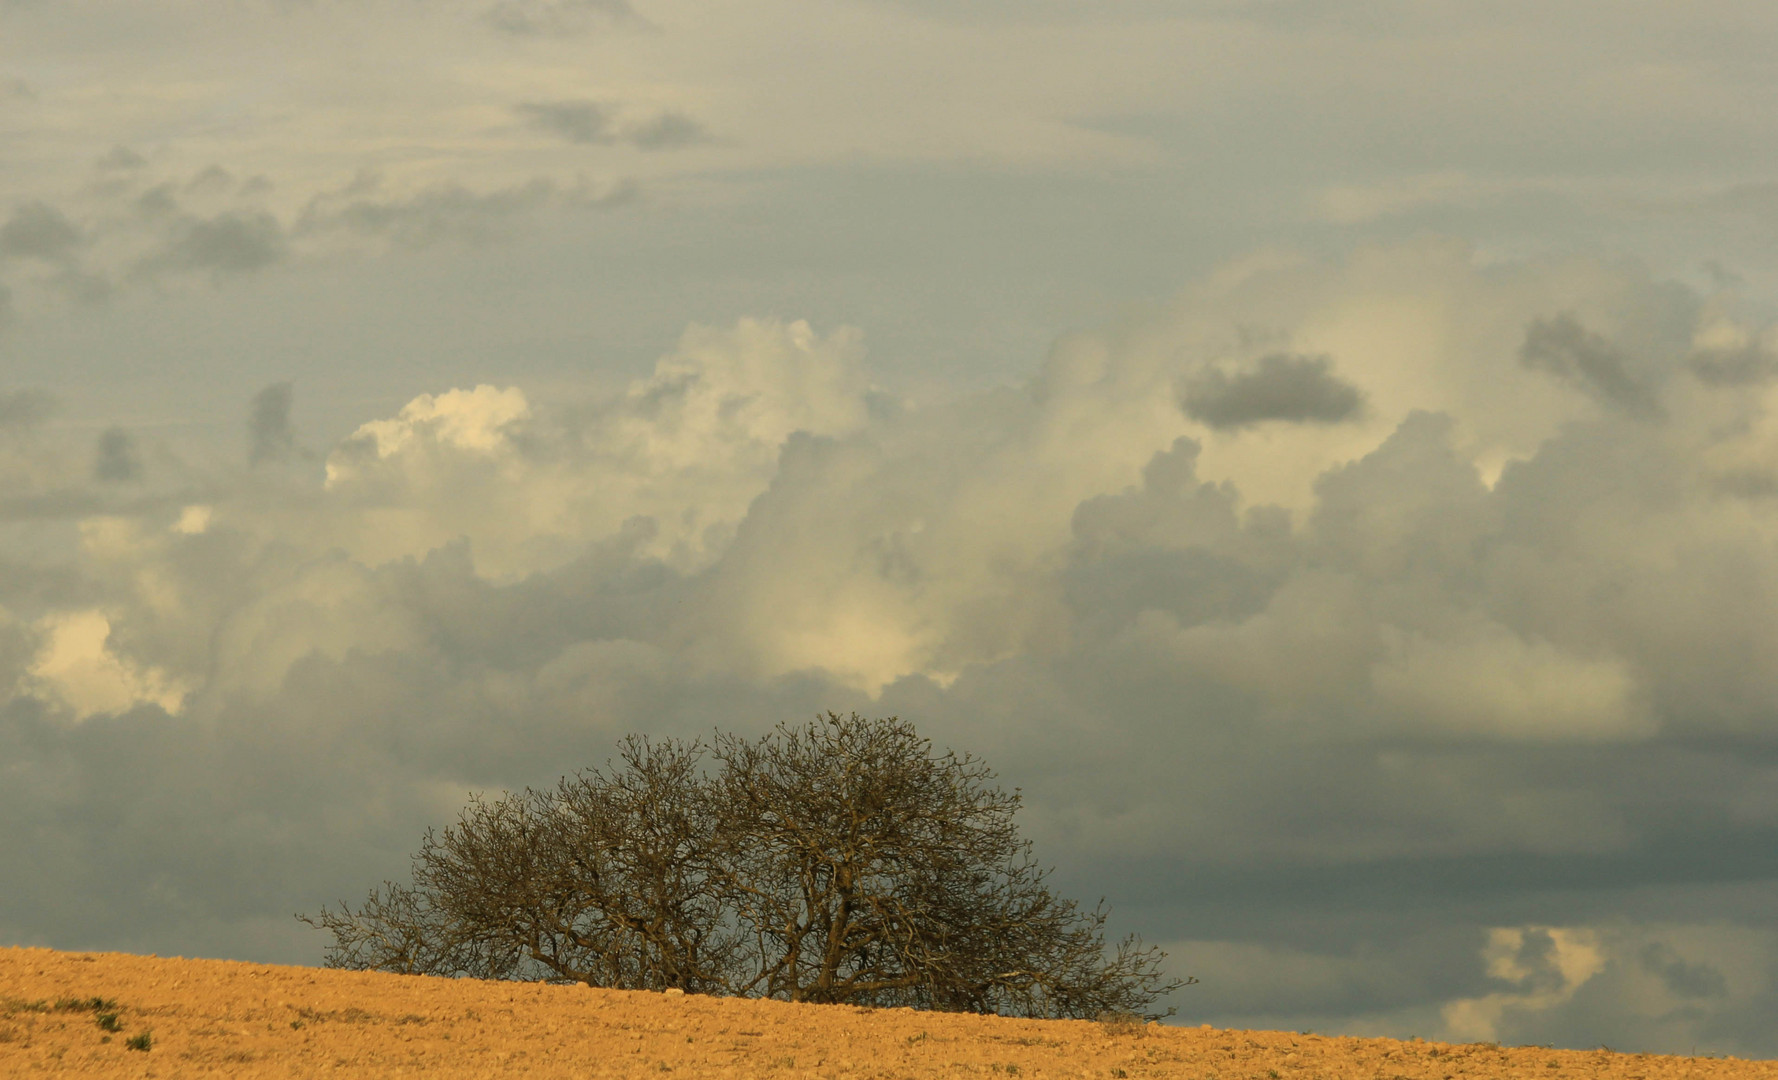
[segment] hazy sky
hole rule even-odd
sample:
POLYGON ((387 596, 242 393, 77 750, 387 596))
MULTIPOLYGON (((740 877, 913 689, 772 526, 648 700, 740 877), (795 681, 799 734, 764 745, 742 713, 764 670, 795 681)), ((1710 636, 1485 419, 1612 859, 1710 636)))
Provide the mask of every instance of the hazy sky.
POLYGON ((537 784, 606 759, 621 734, 753 731, 829 709, 908 717, 941 744, 979 752, 1026 795, 1025 827, 1067 894, 1098 898, 1201 981, 1174 999, 1188 1023, 1773 1057, 1778 1047, 1778 201, 1778 6, 1751 0, 1096 0, 0 0, 0 942, 315 963, 325 942, 289 916, 402 875, 423 828, 450 821, 468 793, 537 784))

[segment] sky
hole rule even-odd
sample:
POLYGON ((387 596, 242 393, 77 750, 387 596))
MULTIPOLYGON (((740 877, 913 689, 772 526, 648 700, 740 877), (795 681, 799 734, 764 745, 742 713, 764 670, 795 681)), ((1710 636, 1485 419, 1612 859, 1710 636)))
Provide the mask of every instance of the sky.
POLYGON ((1778 395, 1778 7, 1752 0, 1096 0, 0 0, 0 867, 0 943, 317 964, 326 940, 291 917, 403 876, 424 829, 450 823, 471 793, 520 789, 608 760, 624 734, 757 733, 828 710, 908 718, 939 745, 978 753, 1024 793, 1023 826, 1064 895, 1110 901, 1114 927, 1167 948, 1181 1023, 1665 1052, 1777 1057, 1778 1052, 1778 395))

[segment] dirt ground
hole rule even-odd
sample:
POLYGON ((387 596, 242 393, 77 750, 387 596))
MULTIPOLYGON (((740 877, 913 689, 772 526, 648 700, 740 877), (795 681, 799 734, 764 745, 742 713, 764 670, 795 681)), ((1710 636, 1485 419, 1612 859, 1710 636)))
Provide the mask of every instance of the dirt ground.
POLYGON ((336 971, 244 963, 0 948, 0 1076, 261 1077, 608 1077, 861 1078, 1205 1078, 1209 1080, 1308 1080, 1319 1077, 1400 1080, 1516 1077, 1651 1080, 1666 1078, 1778 1078, 1778 1062, 1447 1044, 1077 1021, 1033 1021, 892 1009, 881 1010, 336 971))

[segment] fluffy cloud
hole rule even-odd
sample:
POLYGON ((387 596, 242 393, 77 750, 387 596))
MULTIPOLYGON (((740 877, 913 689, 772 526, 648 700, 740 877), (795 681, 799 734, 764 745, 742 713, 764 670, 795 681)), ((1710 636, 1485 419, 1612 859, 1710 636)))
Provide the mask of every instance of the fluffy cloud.
POLYGON ((1461 246, 1428 241, 1327 262, 1266 258, 1226 267, 1159 311, 1061 339, 1026 382, 916 405, 871 388, 857 333, 765 319, 696 328, 621 392, 581 398, 496 383, 432 388, 338 440, 314 471, 293 455, 292 390, 274 385, 250 406, 251 460, 231 473, 160 461, 132 486, 86 484, 42 425, 10 425, 15 490, 102 501, 27 519, 0 566, 0 762, 0 856, 45 868, 33 881, 0 884, 14 939, 312 958, 316 945, 273 919, 397 872, 419 829, 449 816, 469 789, 537 783, 604 756, 619 733, 752 729, 822 707, 902 713, 943 743, 981 751, 1026 791, 1030 829, 1078 892, 1113 890, 1122 912, 1204 981, 1181 1006, 1205 1020, 1590 1043, 1621 1015, 1647 1018, 1650 1046, 1692 1037, 1736 1053, 1772 1045, 1751 1016, 1773 994, 1769 922, 1735 893, 1778 872, 1745 853, 1778 830, 1768 745, 1778 682, 1761 658, 1778 650, 1778 506, 1747 477, 1778 476, 1772 385, 1708 367, 1767 332, 1624 265, 1579 261, 1484 265, 1461 246), (1746 939, 1768 960, 1729 963, 1726 941, 1746 939), (1648 408, 1625 408, 1613 371, 1633 381, 1648 408))
POLYGON ((680 568, 698 567, 721 552, 753 499, 770 483, 782 444, 794 432, 838 436, 862 426, 870 408, 856 334, 844 330, 823 338, 805 324, 745 320, 729 331, 693 327, 647 379, 638 380, 616 399, 538 415, 520 389, 486 386, 417 397, 392 419, 367 423, 328 455, 325 491, 358 512, 340 518, 336 540, 370 563, 424 555, 461 537, 470 540, 479 569, 498 577, 549 569, 630 527, 650 536, 641 550, 680 568))
POLYGON ((111 626, 105 615, 96 609, 58 613, 44 619, 38 630, 45 642, 28 669, 22 688, 42 695, 66 707, 76 719, 124 712, 140 704, 150 704, 175 714, 183 704, 186 688, 154 668, 145 669, 109 649, 111 626))

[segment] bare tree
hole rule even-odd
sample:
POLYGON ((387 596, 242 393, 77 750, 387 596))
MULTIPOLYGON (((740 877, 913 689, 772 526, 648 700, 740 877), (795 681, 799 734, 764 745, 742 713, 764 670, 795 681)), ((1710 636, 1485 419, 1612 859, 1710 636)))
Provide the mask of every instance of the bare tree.
POLYGON ((564 778, 553 791, 528 790, 491 802, 477 796, 443 834, 428 832, 413 860, 413 887, 386 884, 355 911, 346 905, 299 918, 335 935, 327 966, 490 978, 524 978, 639 989, 678 988, 695 992, 727 993, 736 936, 723 928, 723 897, 716 892, 706 837, 715 829, 708 789, 698 773, 701 746, 631 737, 621 746, 622 767, 564 778))
POLYGON ((474 800, 441 836, 429 832, 414 860, 414 885, 387 884, 356 910, 343 905, 304 920, 335 935, 329 966, 655 989, 1053 1017, 1092 1017, 1108 1012, 1145 1014, 1156 999, 1195 980, 1168 979, 1160 970, 1165 954, 1131 936, 1106 950, 1104 904, 1089 911, 1053 894, 1013 821, 1021 795, 994 787, 992 771, 972 755, 940 754, 905 721, 828 714, 805 726, 782 726, 758 740, 718 733, 712 745, 626 739, 619 766, 566 778, 553 790, 474 800))

